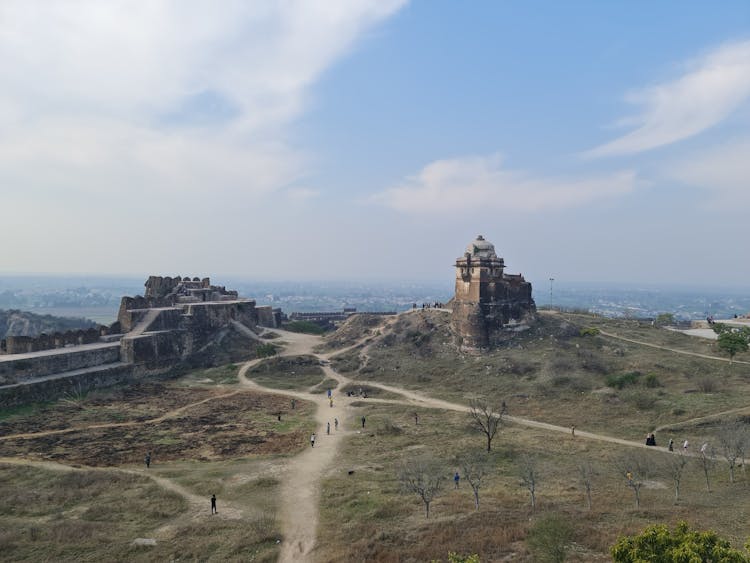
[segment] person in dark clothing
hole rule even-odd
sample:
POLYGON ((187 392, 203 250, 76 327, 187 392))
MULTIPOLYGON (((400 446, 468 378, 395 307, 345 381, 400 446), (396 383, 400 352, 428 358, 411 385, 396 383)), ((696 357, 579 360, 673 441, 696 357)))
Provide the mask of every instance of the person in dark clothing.
POLYGON ((151 452, 148 452, 144 460, 147 468, 151 467, 150 466, 151 460, 151 452))
POLYGON ((361 419, 362 428, 364 429, 365 428, 366 420, 365 416, 362 416, 361 419))
POLYGON ((215 494, 212 494, 211 501, 211 514, 219 513, 218 512, 216 504, 216 498, 215 494))
POLYGON ((455 472, 454 478, 453 478, 455 486, 455 490, 459 488, 459 485, 460 477, 458 472, 455 472))

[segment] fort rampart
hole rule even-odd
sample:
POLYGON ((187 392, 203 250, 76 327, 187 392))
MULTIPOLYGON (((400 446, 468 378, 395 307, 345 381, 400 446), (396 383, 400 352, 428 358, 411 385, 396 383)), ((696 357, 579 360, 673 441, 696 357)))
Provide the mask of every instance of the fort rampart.
POLYGON ((120 343, 113 343, 91 344, 67 349, 51 350, 35 353, 4 356, 0 357, 0 385, 22 383, 29 380, 54 374, 66 372, 120 361, 120 343))

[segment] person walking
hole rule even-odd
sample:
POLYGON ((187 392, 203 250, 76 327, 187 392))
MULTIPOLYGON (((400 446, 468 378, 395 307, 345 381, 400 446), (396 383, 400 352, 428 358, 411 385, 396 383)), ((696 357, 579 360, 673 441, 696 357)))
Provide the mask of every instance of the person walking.
POLYGON ((456 489, 460 488, 459 487, 460 476, 458 472, 455 472, 454 479, 453 477, 455 488, 456 489))
POLYGON ((686 439, 683 444, 683 452, 686 453, 687 453, 689 445, 689 443, 687 439, 686 439))
POLYGON ((212 515, 216 513, 218 513, 216 502, 216 498, 215 494, 212 494, 211 501, 211 513, 212 515))
POLYGON ((311 438, 310 436, 311 447, 314 447, 315 443, 316 437, 315 433, 312 433, 311 438))
POLYGON ((147 470, 150 466, 151 460, 151 452, 148 452, 144 459, 147 470))
POLYGON ((574 439, 575 437, 575 433, 576 427, 577 426, 573 425, 571 427, 571 434, 574 439))
POLYGON ((364 429, 365 428, 366 420, 365 416, 362 416, 361 419, 362 428, 364 429))
POLYGON ((417 412, 414 412, 415 425, 417 425, 418 427, 419 421, 419 416, 417 412))
POLYGON ((672 438, 670 438, 668 442, 668 451, 673 452, 674 450, 673 445, 674 447, 674 442, 672 438))
POLYGON ((334 428, 336 432, 338 429, 339 422, 337 418, 334 418, 334 428))
POLYGON ((330 398, 329 399, 329 405, 332 409, 333 407, 333 401, 332 397, 330 398))
POLYGON ((327 435, 330 435, 330 422, 327 422, 326 431, 327 435))

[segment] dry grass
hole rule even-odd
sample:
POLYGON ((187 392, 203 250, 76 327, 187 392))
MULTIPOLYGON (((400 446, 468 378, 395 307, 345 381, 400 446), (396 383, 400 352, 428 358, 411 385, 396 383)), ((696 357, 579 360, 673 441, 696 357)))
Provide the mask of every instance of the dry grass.
POLYGON ((286 389, 303 390, 322 383, 324 379, 324 373, 320 366, 320 361, 313 356, 293 356, 287 357, 273 358, 260 363, 247 372, 247 377, 264 386, 277 389, 286 389))
POLYGON ((519 459, 522 453, 531 453, 538 463, 537 515, 555 511, 566 515, 574 525, 574 544, 569 555, 569 561, 609 561, 608 551, 619 535, 636 532, 654 522, 673 523, 682 518, 699 528, 713 528, 740 546, 745 537, 743 508, 750 499, 750 481, 729 485, 727 468, 719 467, 711 474, 715 492, 707 495, 700 466, 692 462, 685 471, 680 502, 675 504, 672 483, 663 462, 667 454, 634 449, 635 454, 651 455, 649 481, 641 492, 641 509, 635 510, 632 494, 615 462, 623 447, 546 433, 542 430, 505 426, 493 443, 490 475, 481 491, 480 511, 474 511, 470 487, 463 481, 459 490, 454 490, 450 478, 464 452, 483 449, 483 437, 470 429, 466 415, 420 409, 420 425, 415 426, 411 408, 361 403, 360 411, 366 415, 369 432, 350 438, 337 461, 337 472, 323 484, 321 538, 325 538, 326 551, 318 559, 328 561, 421 561, 446 558, 447 552, 478 553, 483 561, 507 560, 532 561, 523 541, 534 521, 527 491, 519 485, 519 459), (401 493, 395 469, 403 457, 427 452, 443 461, 445 469, 445 490, 432 504, 430 520, 424 518, 424 508, 418 497, 401 493), (594 465, 593 510, 587 510, 583 488, 578 478, 578 464, 586 460, 594 465), (399 432, 387 431, 397 425, 399 432))
POLYGON ((95 561, 121 559, 129 550, 128 544, 136 537, 152 534, 156 528, 188 508, 182 498, 157 486, 148 478, 102 471, 73 471, 69 472, 49 471, 35 468, 0 465, 0 494, 5 499, 0 508, 0 551, 4 560, 23 561, 95 561))
MULTIPOLYGON (((511 414, 628 438, 637 438, 656 427, 743 406, 750 379, 750 366, 682 355, 598 336, 581 336, 581 328, 594 324, 609 331, 686 350, 695 345, 697 351, 715 353, 710 342, 629 321, 610 320, 575 314, 568 320, 552 315, 542 315, 533 329, 514 336, 508 345, 486 354, 472 355, 459 353, 454 346, 447 313, 431 312, 401 317, 393 327, 375 339, 369 349, 370 359, 366 366, 348 375, 354 378, 392 383, 458 402, 466 402, 473 393, 504 399, 511 414), (636 381, 619 389, 607 385, 633 372, 640 374, 636 381)), ((346 355, 342 361, 355 365, 346 355)))

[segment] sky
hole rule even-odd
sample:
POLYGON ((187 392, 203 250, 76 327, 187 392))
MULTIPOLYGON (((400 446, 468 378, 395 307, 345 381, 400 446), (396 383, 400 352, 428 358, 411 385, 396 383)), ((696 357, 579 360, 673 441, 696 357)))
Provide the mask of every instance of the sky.
POLYGON ((745 1, 521 1, 365 0, 191 1, 3 0, 0 11, 0 273, 77 273, 111 275, 229 275, 246 279, 416 281, 452 279, 454 262, 478 233, 493 242, 508 271, 538 280, 737 286, 750 288, 750 185, 750 5, 745 1))

